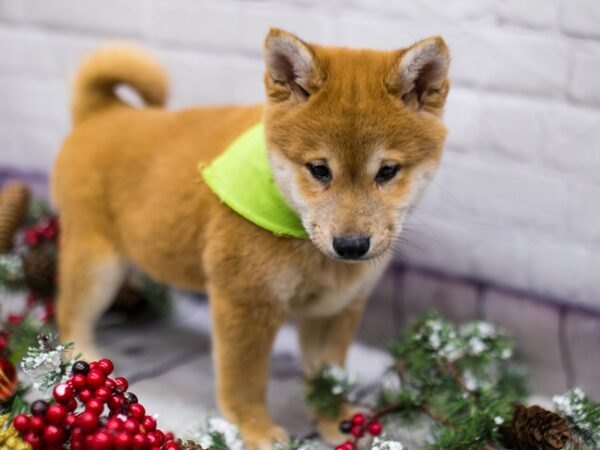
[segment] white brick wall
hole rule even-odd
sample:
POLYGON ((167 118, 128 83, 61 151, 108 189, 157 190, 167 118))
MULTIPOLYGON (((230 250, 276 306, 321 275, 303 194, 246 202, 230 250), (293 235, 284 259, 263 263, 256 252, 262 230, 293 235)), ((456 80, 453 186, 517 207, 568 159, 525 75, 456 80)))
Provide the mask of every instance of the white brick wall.
POLYGON ((168 67, 172 80, 172 107, 262 100, 262 63, 260 57, 263 36, 270 25, 286 28, 309 40, 330 44, 385 48, 401 47, 430 34, 443 34, 451 47, 453 88, 446 113, 450 131, 443 169, 408 227, 407 235, 418 249, 408 246, 401 251, 415 262, 460 274, 484 278, 502 284, 600 307, 600 0, 417 0, 402 2, 395 0, 253 0, 0 0, 0 165, 48 172, 63 135, 68 131, 68 82, 81 56, 106 41, 132 39, 151 47, 168 67))

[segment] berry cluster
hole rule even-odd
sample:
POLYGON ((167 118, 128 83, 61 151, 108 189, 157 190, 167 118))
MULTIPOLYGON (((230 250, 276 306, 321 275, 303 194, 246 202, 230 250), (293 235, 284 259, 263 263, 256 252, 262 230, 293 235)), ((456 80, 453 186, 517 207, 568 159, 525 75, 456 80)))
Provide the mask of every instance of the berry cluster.
POLYGON ((345 420, 340 423, 340 431, 345 434, 351 434, 354 438, 354 440, 349 440, 335 448, 335 450, 354 450, 356 446, 356 441, 361 438, 367 433, 373 436, 378 436, 382 433, 383 428, 378 416, 374 416, 368 419, 363 413, 355 413, 350 420, 345 420))
POLYGON ((112 362, 107 359, 89 363, 79 361, 73 364, 71 377, 64 383, 56 385, 53 391, 54 403, 50 404, 42 399, 31 404, 31 415, 20 414, 15 417, 13 423, 14 427, 33 450, 59 450, 69 441, 71 450, 181 450, 171 433, 166 434, 158 429, 155 418, 146 415, 145 408, 139 403, 136 395, 128 391, 128 381, 122 377, 109 378, 113 370, 112 362))
POLYGON ((24 238, 26 244, 30 247, 35 247, 47 241, 54 241, 58 235, 59 229, 58 221, 56 217, 49 217, 32 226, 28 227, 25 231, 24 238))

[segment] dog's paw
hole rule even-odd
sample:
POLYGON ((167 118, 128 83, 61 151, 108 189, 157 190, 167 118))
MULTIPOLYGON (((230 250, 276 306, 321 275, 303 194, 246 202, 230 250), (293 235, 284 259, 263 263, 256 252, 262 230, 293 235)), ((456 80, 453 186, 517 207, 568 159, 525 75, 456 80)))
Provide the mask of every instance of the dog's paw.
POLYGON ((283 428, 273 425, 269 427, 245 428, 240 431, 244 440, 246 450, 273 450, 276 443, 285 444, 289 441, 289 437, 287 433, 283 428))
POLYGON ((326 443, 330 445, 335 446, 339 445, 348 440, 348 435, 343 434, 339 429, 339 425, 341 420, 348 418, 344 416, 345 417, 329 418, 322 418, 318 419, 317 424, 317 428, 319 433, 321 437, 326 443))
POLYGON ((338 415, 333 417, 316 414, 312 414, 316 423, 318 431, 322 439, 329 445, 336 446, 348 441, 349 437, 348 435, 341 432, 339 428, 342 421, 350 419, 354 413, 359 412, 347 403, 346 405, 342 406, 341 410, 338 415))

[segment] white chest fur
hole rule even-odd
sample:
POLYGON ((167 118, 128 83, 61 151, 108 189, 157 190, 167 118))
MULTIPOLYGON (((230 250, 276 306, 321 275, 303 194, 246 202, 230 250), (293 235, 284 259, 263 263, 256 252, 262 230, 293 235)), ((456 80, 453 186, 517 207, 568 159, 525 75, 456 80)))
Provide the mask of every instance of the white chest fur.
POLYGON ((276 276, 271 279, 271 289, 274 294, 286 307, 292 316, 305 317, 329 316, 338 313, 355 300, 364 299, 368 296, 389 262, 389 256, 375 262, 363 262, 340 268, 339 264, 349 264, 345 263, 330 264, 318 271, 303 271, 291 265, 280 267, 276 276))

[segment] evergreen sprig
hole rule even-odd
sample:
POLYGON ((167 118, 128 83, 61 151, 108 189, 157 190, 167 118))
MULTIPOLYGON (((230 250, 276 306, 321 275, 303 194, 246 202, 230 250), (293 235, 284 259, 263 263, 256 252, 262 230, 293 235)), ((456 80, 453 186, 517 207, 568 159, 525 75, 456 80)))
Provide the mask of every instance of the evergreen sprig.
POLYGON ((285 443, 276 443, 274 446, 275 450, 317 450, 319 447, 315 441, 306 439, 301 439, 293 437, 289 437, 291 438, 285 443))
POLYGON ((406 329, 402 339, 392 345, 392 353, 396 360, 400 386, 395 393, 389 389, 382 391, 379 396, 380 407, 395 401, 400 405, 397 413, 412 420, 424 415, 433 420, 432 439, 425 447, 432 450, 482 449, 487 445, 497 445, 501 439, 499 426, 511 420, 514 402, 521 401, 525 392, 523 377, 515 366, 509 361, 513 353, 512 341, 505 334, 487 322, 476 321, 460 326, 454 325, 435 314, 429 314, 406 329))
POLYGON ((41 335, 46 335, 52 333, 52 327, 46 324, 44 324, 28 315, 17 325, 11 326, 9 330, 10 337, 9 346, 10 360, 15 364, 19 364, 28 352, 30 348, 38 345, 38 337, 41 335))
POLYGON ((24 372, 32 378, 33 382, 33 387, 45 395, 57 384, 61 383, 66 379, 68 370, 74 364, 74 358, 72 354, 73 347, 72 343, 59 344, 55 335, 39 334, 37 341, 37 345, 30 347, 27 353, 22 359, 21 366, 24 372))
MULTIPOLYGON (((239 429, 234 425, 220 417, 209 417, 206 421, 205 426, 193 437, 193 441, 196 442, 205 449, 218 450, 244 450, 245 446, 239 429)), ((316 443, 313 441, 294 438, 290 438, 287 443, 276 443, 273 447, 277 450, 316 450, 316 443)))
POLYGON ((566 419, 570 426, 573 434, 570 449, 587 450, 595 450, 600 449, 600 404, 596 403, 579 388, 575 388, 570 391, 562 395, 556 395, 553 399, 556 412, 566 419))
POLYGON ((356 385, 356 379, 349 375, 345 369, 339 366, 330 364, 326 364, 312 377, 307 380, 305 397, 308 404, 320 415, 332 417, 337 417, 341 412, 344 404, 348 403, 349 396, 356 385))
POLYGON ((244 450, 244 444, 240 432, 235 426, 224 419, 219 417, 209 417, 206 421, 205 425, 193 439, 205 449, 220 450, 244 450))

